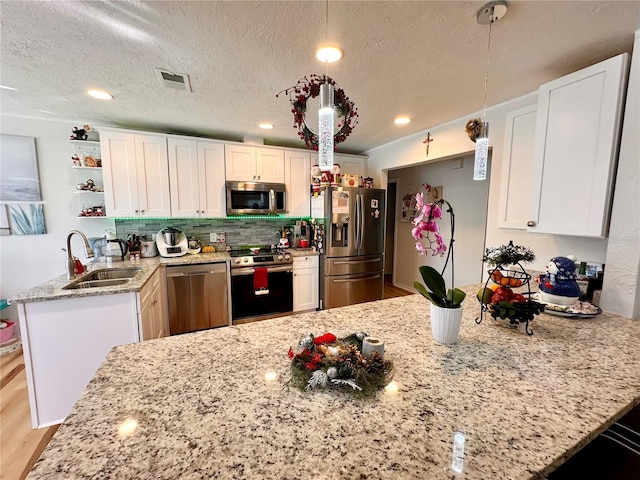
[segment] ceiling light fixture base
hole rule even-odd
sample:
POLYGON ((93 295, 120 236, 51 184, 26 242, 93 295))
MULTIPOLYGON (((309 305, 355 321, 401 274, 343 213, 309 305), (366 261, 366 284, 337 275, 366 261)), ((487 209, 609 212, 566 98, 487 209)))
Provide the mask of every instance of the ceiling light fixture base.
POLYGON ((495 0, 489 2, 479 9, 476 16, 477 22, 482 25, 485 25, 496 22, 506 14, 507 10, 507 2, 504 0, 495 0))

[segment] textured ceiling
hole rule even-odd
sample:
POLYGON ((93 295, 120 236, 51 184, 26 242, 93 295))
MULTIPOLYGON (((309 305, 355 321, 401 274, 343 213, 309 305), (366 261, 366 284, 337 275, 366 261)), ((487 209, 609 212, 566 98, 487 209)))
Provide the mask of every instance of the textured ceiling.
MULTIPOLYGON (((158 1, 154 2, 0 1, 0 83, 18 90, 0 89, 1 113, 41 117, 236 140, 249 136, 263 137, 268 144, 304 147, 294 128, 288 97, 275 95, 306 75, 325 72, 325 67, 314 59, 313 52, 325 39, 344 48, 345 58, 328 71, 359 109, 360 120, 352 134, 337 150, 357 153, 482 109, 489 26, 476 24, 475 14, 484 1, 330 1, 327 31, 324 1, 158 1), (161 87, 153 67, 190 74, 193 93, 161 87), (90 87, 104 88, 116 97, 110 103, 92 99, 83 92, 90 87), (398 114, 410 115, 414 122, 401 128, 392 121, 398 114), (258 128, 259 121, 271 121, 277 128, 267 132, 258 128)), ((492 28, 488 102, 490 106, 533 91, 542 83, 631 49, 634 31, 640 28, 640 1, 510 1, 507 14, 492 28)))

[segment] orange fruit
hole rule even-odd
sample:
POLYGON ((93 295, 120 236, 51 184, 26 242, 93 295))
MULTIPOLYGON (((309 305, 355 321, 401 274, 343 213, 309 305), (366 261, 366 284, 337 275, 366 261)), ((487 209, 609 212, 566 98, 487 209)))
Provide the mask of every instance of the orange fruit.
POLYGON ((509 286, 512 287, 517 287, 521 286, 523 282, 520 279, 516 278, 510 278, 509 281, 509 286))
POLYGON ((500 280, 500 284, 503 286, 509 286, 510 284, 510 279, 507 277, 502 277, 500 280))
POLYGON ((495 291, 501 286, 497 284, 493 284, 489 286, 490 289, 495 292, 495 291))

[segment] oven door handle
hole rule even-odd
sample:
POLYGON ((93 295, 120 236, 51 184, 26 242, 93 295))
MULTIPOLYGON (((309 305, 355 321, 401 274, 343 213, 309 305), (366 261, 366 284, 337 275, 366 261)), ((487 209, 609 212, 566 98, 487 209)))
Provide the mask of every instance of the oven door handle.
MULTIPOLYGON (((250 275, 255 272, 255 267, 244 267, 242 268, 231 269, 231 276, 237 276, 250 275)), ((284 266, 277 266, 267 267, 267 273, 290 272, 294 271, 292 265, 286 265, 284 266)))

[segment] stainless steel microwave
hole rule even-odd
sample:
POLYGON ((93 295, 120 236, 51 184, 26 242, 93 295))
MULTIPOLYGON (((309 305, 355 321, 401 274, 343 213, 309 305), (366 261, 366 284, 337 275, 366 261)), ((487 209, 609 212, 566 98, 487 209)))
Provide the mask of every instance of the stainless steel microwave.
POLYGON ((286 189, 285 184, 250 182, 226 182, 226 198, 227 214, 231 215, 244 214, 279 214, 286 213, 286 189))

